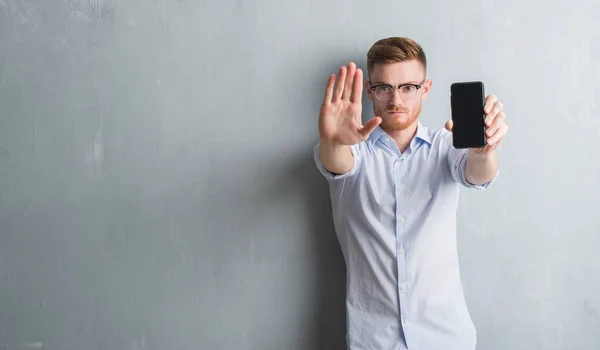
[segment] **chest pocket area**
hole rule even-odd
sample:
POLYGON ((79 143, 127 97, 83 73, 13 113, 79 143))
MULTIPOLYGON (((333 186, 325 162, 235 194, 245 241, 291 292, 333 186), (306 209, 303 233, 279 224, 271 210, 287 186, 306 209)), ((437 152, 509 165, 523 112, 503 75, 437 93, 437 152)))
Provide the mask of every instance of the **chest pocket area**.
POLYGON ((396 209, 396 196, 395 189, 392 184, 392 186, 387 186, 378 193, 377 202, 378 208, 376 209, 378 216, 379 220, 385 222, 393 221, 395 217, 396 209))
POLYGON ((429 206, 432 199, 432 192, 429 184, 423 184, 413 188, 411 192, 409 193, 406 201, 408 210, 413 213, 424 213, 428 206, 429 206))
POLYGON ((430 184, 426 181, 422 181, 428 177, 421 179, 409 178, 404 181, 400 180, 398 185, 394 185, 393 181, 388 181, 389 185, 380 185, 375 193, 376 208, 377 216, 382 223, 388 223, 393 222, 396 218, 397 209, 404 215, 411 213, 424 213, 430 205, 433 196, 430 184))

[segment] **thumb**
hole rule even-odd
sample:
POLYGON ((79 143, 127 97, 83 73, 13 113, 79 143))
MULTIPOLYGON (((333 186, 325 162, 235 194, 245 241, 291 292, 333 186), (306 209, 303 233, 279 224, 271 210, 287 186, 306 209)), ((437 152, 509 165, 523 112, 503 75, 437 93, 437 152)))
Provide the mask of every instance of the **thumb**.
POLYGON ((382 121, 381 117, 375 117, 366 122, 362 129, 359 130, 359 134, 364 138, 367 138, 373 131, 382 121))
POLYGON ((452 131, 453 126, 453 122, 452 120, 448 120, 445 125, 445 127, 448 131, 452 131))

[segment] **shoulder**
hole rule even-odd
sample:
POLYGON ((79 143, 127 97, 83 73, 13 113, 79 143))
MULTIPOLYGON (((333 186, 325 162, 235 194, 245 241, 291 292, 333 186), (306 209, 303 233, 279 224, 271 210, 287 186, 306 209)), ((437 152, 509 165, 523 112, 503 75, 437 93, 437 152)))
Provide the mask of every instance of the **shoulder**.
POLYGON ((423 125, 419 125, 419 129, 417 132, 417 137, 419 137, 431 145, 431 147, 439 151, 448 151, 452 146, 452 133, 448 130, 444 128, 431 128, 423 125))

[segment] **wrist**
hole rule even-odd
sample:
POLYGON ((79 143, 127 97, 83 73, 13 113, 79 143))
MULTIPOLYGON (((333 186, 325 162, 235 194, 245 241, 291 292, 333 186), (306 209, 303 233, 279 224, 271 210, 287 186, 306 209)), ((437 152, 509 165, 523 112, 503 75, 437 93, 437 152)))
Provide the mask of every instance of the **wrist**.
POLYGON ((346 146, 332 139, 328 139, 320 138, 320 144, 327 148, 331 150, 336 151, 343 149, 346 146))
POLYGON ((489 151, 490 152, 485 152, 481 149, 469 149, 469 153, 468 154, 469 158, 470 158, 477 161, 486 161, 492 159, 494 159, 495 155, 495 150, 489 151))

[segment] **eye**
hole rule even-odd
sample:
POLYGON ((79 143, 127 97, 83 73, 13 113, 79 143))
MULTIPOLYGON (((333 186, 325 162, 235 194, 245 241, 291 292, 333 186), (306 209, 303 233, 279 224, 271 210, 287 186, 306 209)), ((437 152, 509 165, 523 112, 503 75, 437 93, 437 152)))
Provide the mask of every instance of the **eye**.
POLYGON ((402 86, 401 91, 405 93, 407 93, 411 92, 417 88, 413 85, 404 85, 406 86, 402 86))
POLYGON ((391 91, 393 89, 389 86, 385 86, 385 85, 383 86, 379 86, 376 88, 378 91, 386 93, 391 91))

